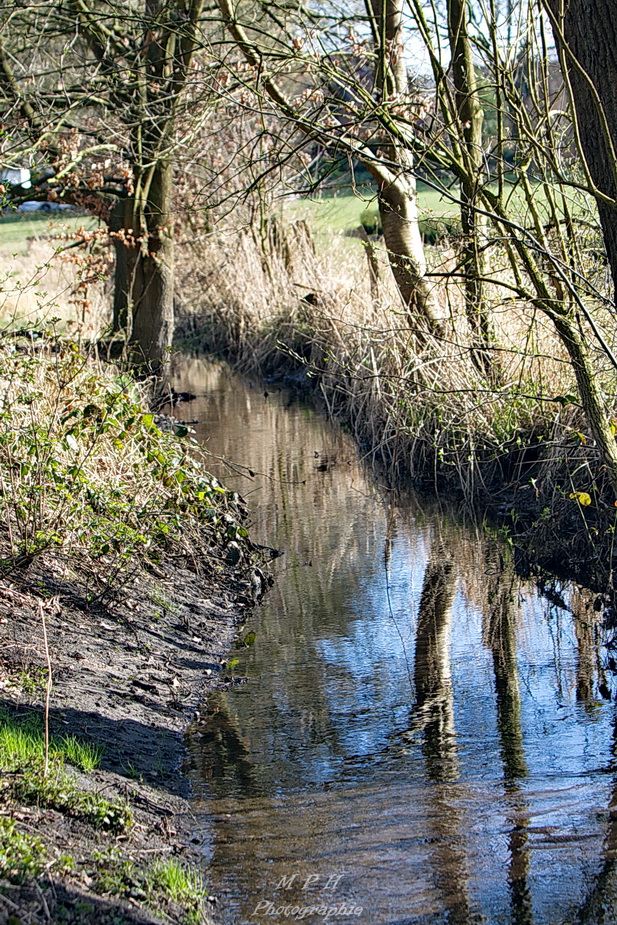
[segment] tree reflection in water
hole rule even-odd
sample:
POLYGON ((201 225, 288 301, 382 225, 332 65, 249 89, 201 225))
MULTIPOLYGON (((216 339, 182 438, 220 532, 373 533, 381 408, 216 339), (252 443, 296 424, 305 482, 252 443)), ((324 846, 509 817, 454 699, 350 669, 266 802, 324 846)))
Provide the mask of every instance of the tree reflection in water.
POLYGON ((292 893, 275 887, 283 876, 347 871, 337 895, 366 906, 365 923, 386 925, 489 922, 501 925, 597 925, 614 921, 617 898, 617 727, 612 730, 613 704, 603 696, 610 687, 610 673, 601 671, 594 607, 584 593, 559 587, 565 607, 557 611, 538 597, 533 581, 517 579, 504 549, 481 530, 463 526, 455 515, 409 498, 390 503, 365 474, 346 436, 305 407, 270 389, 268 397, 200 360, 187 362, 177 386, 209 395, 185 410, 189 418, 201 417, 198 434, 214 452, 232 457, 257 474, 232 483, 249 497, 254 539, 286 550, 277 564, 278 580, 249 627, 258 631, 255 647, 237 653, 250 682, 214 696, 208 721, 190 743, 191 772, 213 890, 230 897, 222 916, 228 925, 251 920, 256 898, 289 900, 292 893), (337 457, 337 466, 323 470, 317 464, 324 454, 337 457))

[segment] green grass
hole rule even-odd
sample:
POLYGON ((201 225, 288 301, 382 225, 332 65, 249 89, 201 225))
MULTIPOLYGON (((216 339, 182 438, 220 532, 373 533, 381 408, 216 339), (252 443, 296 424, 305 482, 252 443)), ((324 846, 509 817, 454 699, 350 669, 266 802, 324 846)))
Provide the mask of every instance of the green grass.
POLYGON ((191 869, 176 859, 170 857, 169 859, 156 861, 151 868, 149 880, 153 889, 163 892, 181 905, 186 906, 197 905, 202 899, 207 897, 207 891, 199 873, 191 869))
MULTIPOLYGON (((334 233, 343 233, 357 229, 360 224, 360 216, 365 210, 377 211, 376 195, 370 195, 365 191, 361 196, 350 193, 329 197, 297 200, 289 203, 285 208, 288 215, 293 219, 306 219, 317 233, 330 231, 334 233)), ((421 216, 448 216, 455 217, 459 214, 458 207, 438 192, 418 183, 418 200, 421 216)))
POLYGON ((62 213, 51 213, 36 212, 32 213, 8 213, 0 216, 0 253, 7 255, 27 253, 29 239, 45 239, 60 233, 73 232, 82 227, 89 229, 96 227, 98 221, 91 216, 62 213))
MULTIPOLYGON (((319 239, 323 239, 329 234, 345 234, 357 229, 361 222, 363 213, 378 214, 376 194, 371 194, 365 190, 355 195, 349 192, 327 197, 296 200, 288 202, 285 207, 285 214, 293 220, 304 219, 310 224, 319 239)), ((431 243, 431 233, 434 227, 440 227, 440 219, 444 219, 446 229, 460 217, 460 208, 449 197, 418 182, 418 201, 421 229, 431 243)), ((512 219, 528 226, 533 222, 525 199, 522 185, 511 183, 506 191, 506 207, 512 219)), ((569 199, 569 207, 574 215, 595 214, 593 205, 581 194, 572 190, 569 199)), ((535 205, 543 222, 548 224, 550 217, 546 196, 542 184, 536 184, 534 192, 535 205)), ((450 191, 455 198, 458 194, 458 188, 454 184, 450 191)))
MULTIPOLYGON (((91 873, 98 893, 134 897, 145 903, 155 912, 165 911, 169 913, 168 903, 172 902, 183 910, 179 921, 188 925, 196 925, 205 921, 204 902, 209 894, 199 871, 174 858, 156 860, 149 866, 138 865, 132 860, 123 857, 119 849, 112 847, 93 853, 94 869, 91 873)), ((178 911, 177 907, 174 911, 174 922, 178 911)))
MULTIPOLYGON (((42 722, 38 716, 28 715, 15 719, 4 711, 0 711, 0 771, 12 772, 21 768, 37 766, 42 763, 44 754, 44 742, 42 722)), ((81 770, 88 772, 99 766, 103 752, 101 747, 93 743, 79 739, 73 735, 65 735, 51 738, 50 745, 50 757, 60 763, 68 763, 81 770)))
POLYGON ((52 746, 55 755, 56 749, 60 749, 58 753, 64 761, 69 763, 85 772, 91 771, 97 768, 100 764, 103 752, 102 747, 94 743, 85 740, 81 740, 71 734, 52 740, 52 746))
POLYGON ((119 834, 132 825, 132 812, 126 803, 107 799, 95 792, 82 790, 66 772, 65 765, 70 764, 86 772, 94 770, 100 762, 103 750, 98 746, 71 735, 53 737, 50 742, 50 762, 48 775, 44 777, 44 738, 41 718, 32 714, 13 718, 5 711, 0 711, 0 775, 8 775, 8 792, 15 800, 32 805, 46 806, 88 822, 96 828, 119 834))

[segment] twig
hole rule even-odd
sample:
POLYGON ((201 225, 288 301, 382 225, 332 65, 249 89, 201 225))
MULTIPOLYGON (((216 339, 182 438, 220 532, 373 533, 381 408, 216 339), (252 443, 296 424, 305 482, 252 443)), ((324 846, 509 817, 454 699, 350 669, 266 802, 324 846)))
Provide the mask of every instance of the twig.
POLYGON ((33 884, 38 894, 41 901, 45 917, 48 922, 51 921, 51 917, 49 908, 44 895, 39 885, 35 880, 33 884))
POLYGON ((44 764, 43 775, 46 779, 48 773, 49 755, 49 714, 50 700, 52 685, 52 669, 48 645, 44 607, 42 601, 38 600, 38 606, 39 614, 41 621, 43 636, 44 649, 47 667, 47 678, 44 717, 44 764))

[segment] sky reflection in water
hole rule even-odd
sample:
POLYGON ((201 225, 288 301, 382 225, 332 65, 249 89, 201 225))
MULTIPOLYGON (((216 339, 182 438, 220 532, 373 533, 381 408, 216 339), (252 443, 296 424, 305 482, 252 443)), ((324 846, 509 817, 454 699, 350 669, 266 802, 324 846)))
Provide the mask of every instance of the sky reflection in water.
MULTIPOLYGON (((611 813, 617 802, 614 705, 598 695, 598 687, 609 683, 591 596, 584 591, 560 588, 569 610, 551 604, 514 575, 506 554, 494 540, 457 524, 451 516, 412 501, 396 505, 372 486, 346 436, 277 388, 249 387, 202 360, 184 360, 176 370, 176 387, 208 395, 179 409, 179 417, 201 419, 196 432, 211 451, 249 467, 259 475, 248 480, 219 467, 216 474, 250 500, 253 539, 284 549, 275 586, 246 628, 257 631, 256 646, 233 653, 250 682, 211 699, 208 726, 190 741, 188 765, 208 879, 226 923, 287 921, 265 913, 287 904, 303 907, 347 903, 363 913, 333 920, 369 923, 589 923, 617 921, 616 829, 611 813), (288 890, 280 881, 298 874, 288 890)), ((318 909, 303 921, 324 922, 318 909)))

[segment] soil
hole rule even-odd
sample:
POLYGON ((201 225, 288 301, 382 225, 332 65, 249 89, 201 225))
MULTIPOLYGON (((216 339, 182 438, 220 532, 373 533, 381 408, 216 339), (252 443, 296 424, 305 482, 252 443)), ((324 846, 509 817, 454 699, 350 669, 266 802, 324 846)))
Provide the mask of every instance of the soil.
POLYGON ((96 853, 115 849, 119 858, 142 866, 156 857, 178 856, 199 863, 200 841, 192 834, 188 784, 182 774, 183 736, 210 688, 238 683, 227 676, 222 658, 254 604, 246 568, 221 565, 209 577, 192 572, 184 563, 170 563, 136 575, 115 601, 91 603, 60 562, 30 568, 20 580, 0 583, 0 706, 5 712, 42 711, 45 697, 46 662, 39 600, 46 600, 45 618, 53 673, 50 713, 50 734, 71 733, 102 745, 104 750, 100 767, 85 774, 75 772, 80 786, 97 790, 108 798, 127 799, 136 820, 127 833, 116 837, 54 810, 14 804, 0 810, 0 815, 13 817, 24 832, 41 837, 52 859, 69 853, 76 863, 72 872, 61 875, 51 869, 29 885, 0 884, 0 923, 76 922, 100 924, 182 922, 181 912, 172 905, 154 913, 145 905, 138 889, 124 898, 97 895, 92 860, 96 853))

